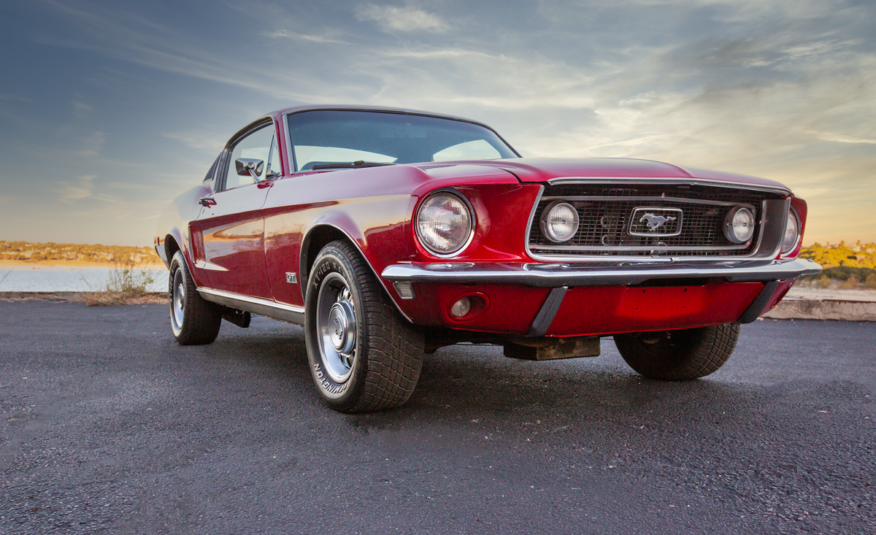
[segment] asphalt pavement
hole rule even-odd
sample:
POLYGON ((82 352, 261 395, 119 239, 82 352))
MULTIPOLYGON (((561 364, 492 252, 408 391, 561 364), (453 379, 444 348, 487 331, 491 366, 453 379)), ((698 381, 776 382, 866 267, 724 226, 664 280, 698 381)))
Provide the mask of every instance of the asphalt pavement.
POLYGON ((708 378, 686 384, 643 380, 625 365, 610 339, 602 340, 602 357, 542 363, 505 359, 498 347, 454 346, 427 357, 418 389, 404 409, 366 415, 341 415, 322 405, 309 374, 301 328, 258 317, 245 331, 226 322, 214 345, 182 348, 174 344, 165 306, 89 307, 75 303, 0 301, 0 533, 711 533, 876 533, 876 410, 876 323, 761 320, 744 327, 737 352, 723 368, 708 378))

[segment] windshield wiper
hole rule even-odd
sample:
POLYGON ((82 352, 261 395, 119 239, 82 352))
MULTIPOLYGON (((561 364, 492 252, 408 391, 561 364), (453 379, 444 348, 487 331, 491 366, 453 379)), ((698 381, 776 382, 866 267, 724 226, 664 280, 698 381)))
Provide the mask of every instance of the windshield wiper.
POLYGON ((361 161, 347 162, 326 163, 320 164, 315 164, 311 167, 314 170, 340 168, 360 168, 373 167, 397 165, 393 163, 375 162, 369 162, 359 160, 361 161))

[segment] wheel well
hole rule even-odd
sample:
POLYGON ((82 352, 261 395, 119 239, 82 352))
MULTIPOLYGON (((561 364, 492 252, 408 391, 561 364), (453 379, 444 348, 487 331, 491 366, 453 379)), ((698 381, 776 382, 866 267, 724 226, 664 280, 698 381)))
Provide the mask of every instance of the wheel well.
MULTIPOLYGON (((320 250, 329 243, 336 240, 342 240, 351 244, 362 253, 357 244, 345 233, 336 227, 324 224, 314 227, 305 238, 301 250, 299 281, 303 297, 306 297, 307 284, 311 268, 320 250)), ((395 306, 399 312, 407 321, 412 322, 393 299, 375 271, 366 258, 364 259, 380 283, 381 288, 384 294, 395 306)))
POLYGON ((175 253, 181 249, 180 248, 176 241, 171 235, 167 235, 165 239, 165 250, 168 264, 169 266, 175 253))
POLYGON ((303 245, 302 250, 300 281, 303 290, 305 289, 311 268, 318 253, 324 246, 333 241, 338 240, 351 241, 345 233, 335 227, 327 225, 322 225, 314 228, 308 234, 303 245))

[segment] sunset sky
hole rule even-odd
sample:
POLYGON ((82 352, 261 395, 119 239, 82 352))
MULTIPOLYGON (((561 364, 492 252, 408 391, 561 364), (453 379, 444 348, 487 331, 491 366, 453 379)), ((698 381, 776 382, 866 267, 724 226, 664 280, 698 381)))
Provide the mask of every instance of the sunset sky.
POLYGON ((710 0, 675 2, 658 0, 491 2, 448 0, 397 3, 224 1, 130 2, 3 0, 0 4, 0 239, 142 245, 150 244, 159 211, 166 202, 201 180, 230 134, 267 111, 298 104, 335 103, 396 106, 466 116, 494 126, 523 156, 610 156, 643 158, 767 177, 785 183, 810 203, 807 242, 876 239, 876 1, 710 0))

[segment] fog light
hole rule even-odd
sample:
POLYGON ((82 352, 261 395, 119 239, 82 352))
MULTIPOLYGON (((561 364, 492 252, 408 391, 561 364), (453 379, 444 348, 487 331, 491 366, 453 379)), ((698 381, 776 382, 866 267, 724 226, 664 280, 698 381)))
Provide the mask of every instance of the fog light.
POLYGON ((451 308, 451 314, 456 318, 461 318, 467 315, 471 309, 471 303, 469 297, 465 297, 455 302, 451 308))
POLYGON ((736 244, 743 244, 752 238, 754 232, 755 222, 754 215, 751 210, 745 207, 738 206, 731 209, 727 214, 725 218, 724 233, 729 241, 736 244))
POLYGON ((553 242, 560 243, 570 240, 577 232, 579 225, 579 217, 577 211, 571 204, 563 202, 555 202, 546 208, 541 219, 541 229, 544 235, 553 242))

